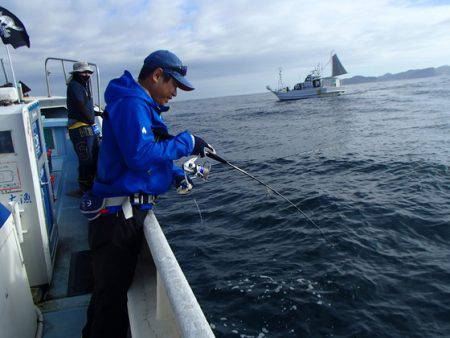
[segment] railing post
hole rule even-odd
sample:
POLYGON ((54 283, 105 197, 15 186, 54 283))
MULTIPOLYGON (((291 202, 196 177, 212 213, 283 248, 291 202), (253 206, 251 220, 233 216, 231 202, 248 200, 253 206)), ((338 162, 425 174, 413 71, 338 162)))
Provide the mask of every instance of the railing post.
POLYGON ((64 60, 61 60, 61 63, 62 67, 65 80, 66 85, 67 83, 67 77, 65 68, 64 64, 64 60))
POLYGON ((45 78, 46 82, 47 90, 48 97, 51 97, 50 86, 49 81, 49 77, 50 73, 47 69, 47 66, 49 59, 48 57, 45 61, 45 67, 44 65, 45 71, 45 78))
POLYGON ((98 102, 99 107, 102 108, 101 101, 100 83, 100 72, 99 68, 95 65, 96 71, 97 92, 98 102))

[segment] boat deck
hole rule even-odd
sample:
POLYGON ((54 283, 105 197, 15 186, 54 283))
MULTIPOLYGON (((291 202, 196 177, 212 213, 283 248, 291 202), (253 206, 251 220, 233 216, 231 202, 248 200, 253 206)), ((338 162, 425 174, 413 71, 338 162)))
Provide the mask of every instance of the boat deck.
MULTIPOLYGON (((59 234, 59 243, 54 265, 52 283, 43 296, 41 292, 36 292, 34 299, 44 299, 38 303, 44 317, 43 330, 43 338, 63 337, 67 338, 80 337, 86 318, 86 312, 91 294, 85 294, 92 282, 92 276, 89 276, 88 231, 88 221, 79 211, 80 199, 69 196, 66 194, 77 189, 78 162, 72 145, 68 139, 66 131, 67 119, 64 115, 65 109, 60 98, 48 98, 42 105, 45 118, 44 126, 47 130, 48 141, 55 147, 52 153, 52 173, 55 177, 53 188, 56 199, 55 208, 59 234), (84 282, 83 288, 73 288, 73 279, 84 282), (80 256, 84 256, 81 269, 75 262, 80 256), (73 254, 84 252, 75 259, 73 254)), ((130 332, 134 338, 162 337, 166 338, 183 336, 188 338, 215 337, 174 255, 154 214, 150 212, 144 223, 145 240, 139 257, 133 282, 128 292, 128 310, 130 321, 130 332)))
MULTIPOLYGON (((45 301, 38 304, 44 316, 44 323, 43 338, 79 338, 86 319, 86 312, 91 294, 76 296, 69 296, 68 291, 71 260, 72 254, 81 251, 88 250, 88 220, 82 216, 79 210, 79 198, 69 197, 67 193, 77 189, 77 161, 73 154, 69 154, 62 165, 53 173, 58 177, 55 190, 57 195, 57 201, 56 205, 59 230, 59 242, 52 283, 45 296, 45 301)), ((133 336, 140 337, 180 337, 175 325, 168 303, 163 302, 158 306, 167 307, 163 311, 157 307, 157 277, 156 268, 147 246, 144 245, 137 267, 133 284, 129 292, 129 307, 130 319, 132 326, 133 336)))
POLYGON ((82 217, 79 210, 79 199, 65 195, 68 192, 77 189, 77 160, 75 158, 66 160, 64 166, 61 170, 55 173, 60 175, 59 185, 61 186, 57 190, 57 217, 59 228, 59 244, 56 258, 52 283, 45 297, 45 301, 39 304, 44 316, 44 338, 54 338, 61 337, 70 338, 74 337, 79 338, 81 334, 81 330, 85 322, 85 315, 87 306, 90 298, 90 294, 80 296, 68 297, 68 287, 70 267, 70 262, 72 253, 88 249, 87 230, 87 222, 86 218, 82 217))

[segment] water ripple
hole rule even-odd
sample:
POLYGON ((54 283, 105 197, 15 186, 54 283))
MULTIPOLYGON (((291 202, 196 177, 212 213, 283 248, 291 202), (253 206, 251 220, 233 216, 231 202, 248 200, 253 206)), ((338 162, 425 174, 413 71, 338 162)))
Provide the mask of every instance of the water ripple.
POLYGON ((178 259, 217 337, 381 336, 398 337, 450 336, 450 253, 448 249, 450 242, 450 179, 448 169, 450 150, 448 111, 450 97, 446 89, 450 79, 438 78, 432 85, 428 82, 402 81, 370 84, 347 88, 349 93, 343 97, 280 103, 267 94, 230 97, 176 103, 173 115, 167 116, 168 124, 181 131, 187 127, 213 144, 221 155, 279 190, 318 224, 325 234, 326 239, 292 207, 257 183, 237 172, 216 163, 208 183, 198 183, 191 196, 181 197, 172 192, 163 197, 156 211, 178 259), (193 199, 197 202, 202 214, 202 223, 193 199))

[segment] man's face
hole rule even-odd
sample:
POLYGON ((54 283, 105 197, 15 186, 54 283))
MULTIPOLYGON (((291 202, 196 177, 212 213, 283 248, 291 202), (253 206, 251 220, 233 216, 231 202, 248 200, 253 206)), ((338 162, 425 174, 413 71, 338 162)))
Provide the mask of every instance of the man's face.
POLYGON ((171 77, 167 80, 164 79, 164 72, 162 68, 157 68, 153 73, 143 80, 138 81, 149 93, 156 103, 163 105, 167 103, 174 97, 177 95, 177 90, 178 86, 176 81, 171 77))
POLYGON ((87 71, 83 72, 81 72, 80 75, 85 81, 88 81, 91 76, 91 73, 87 71))
POLYGON ((160 76, 157 81, 152 91, 152 97, 158 104, 163 105, 168 103, 171 99, 177 95, 177 83, 171 76, 168 81, 165 81, 163 76, 160 76))

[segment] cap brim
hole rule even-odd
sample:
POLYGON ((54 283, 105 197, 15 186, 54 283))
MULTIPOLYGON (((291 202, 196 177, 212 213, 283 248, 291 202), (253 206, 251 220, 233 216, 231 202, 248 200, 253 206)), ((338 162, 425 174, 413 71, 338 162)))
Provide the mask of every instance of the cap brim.
POLYGON ((166 72, 175 79, 180 89, 186 91, 191 91, 195 89, 193 85, 183 76, 177 72, 167 71, 166 72))
POLYGON ((73 71, 69 72, 72 74, 74 73, 78 73, 89 72, 91 74, 95 73, 91 70, 89 69, 82 69, 80 70, 73 71))

